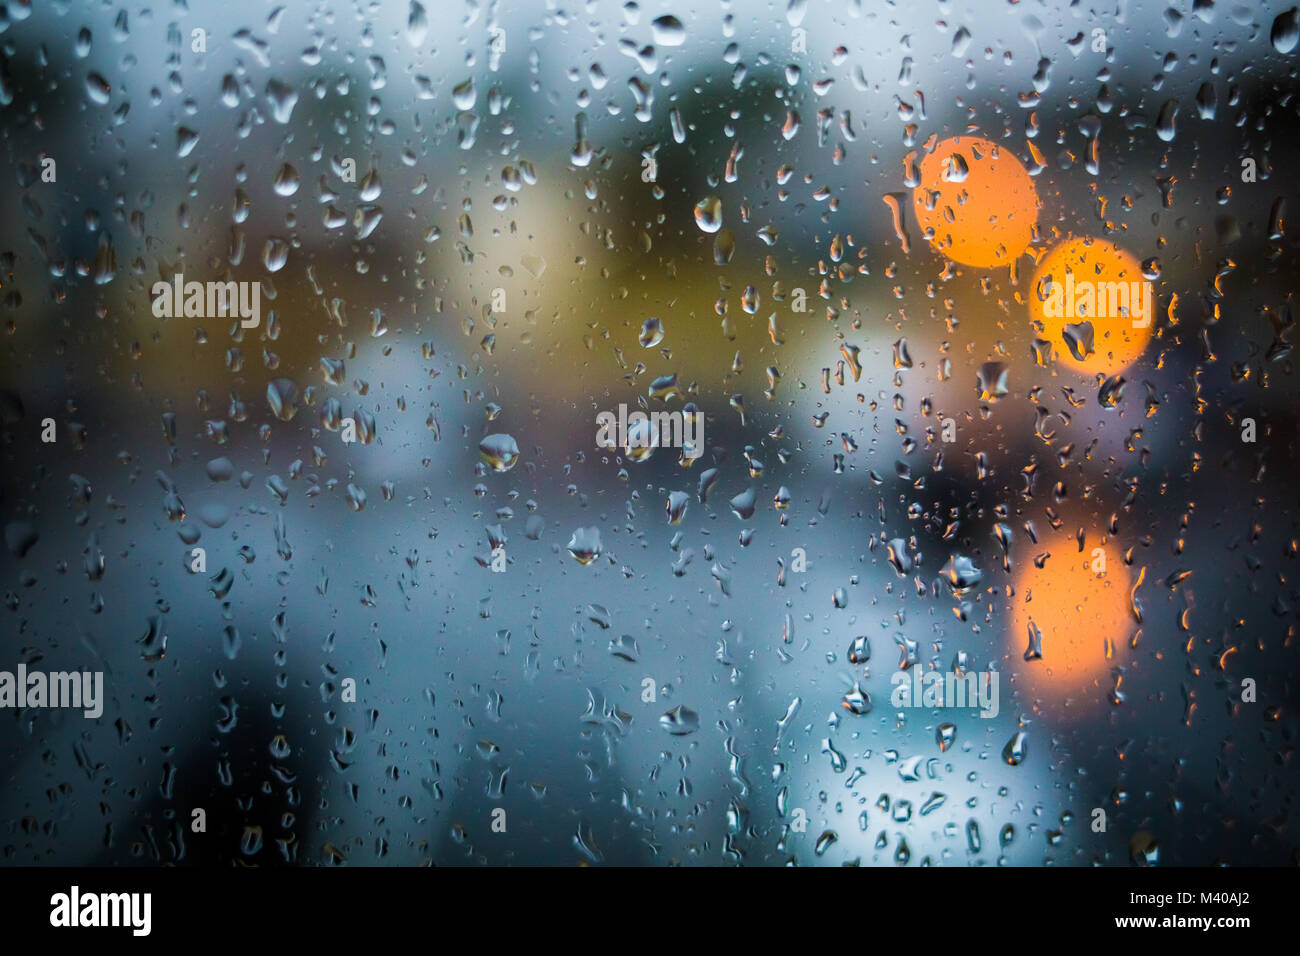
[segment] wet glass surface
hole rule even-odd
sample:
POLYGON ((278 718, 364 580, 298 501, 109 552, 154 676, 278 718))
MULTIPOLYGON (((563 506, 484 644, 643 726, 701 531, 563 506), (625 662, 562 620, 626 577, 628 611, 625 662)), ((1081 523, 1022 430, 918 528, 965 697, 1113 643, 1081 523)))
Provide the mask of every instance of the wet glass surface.
POLYGON ((254 864, 1019 865, 1282 864, 1295 861, 1297 389, 1293 337, 1297 10, 1284 4, 1133 3, 1105 12, 1059 3, 691 2, 283 4, 8 4, 0 21, 0 136, 7 159, 0 238, 3 655, 0 659, 0 860, 8 864, 254 864))

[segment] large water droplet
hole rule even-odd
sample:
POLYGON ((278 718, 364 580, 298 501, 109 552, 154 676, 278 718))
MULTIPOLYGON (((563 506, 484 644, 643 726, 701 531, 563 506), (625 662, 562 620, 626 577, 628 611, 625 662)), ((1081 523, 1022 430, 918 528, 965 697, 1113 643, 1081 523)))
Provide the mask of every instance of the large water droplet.
POLYGON ((1270 32, 1270 40, 1277 51, 1284 54, 1289 54, 1295 49, 1300 38, 1300 19, 1298 19, 1298 8, 1293 7, 1276 16, 1270 32))
POLYGON ((953 594, 958 597, 964 596, 974 589, 980 582, 982 578, 982 571, 974 565, 970 558, 954 552, 940 572, 949 586, 953 594))
POLYGON ((722 204, 719 198, 712 196, 707 196, 696 204, 694 211, 695 220, 700 229, 706 233, 716 233, 722 226, 722 204))
POLYGON ((286 378, 278 378, 271 381, 267 387, 267 401, 273 413, 282 421, 289 421, 294 417, 299 409, 299 392, 294 382, 286 378))
POLYGON ((995 403, 1008 394, 1008 377, 1009 373, 1004 363, 994 361, 982 364, 978 371, 978 378, 979 400, 995 403))
POLYGON ((599 529, 595 527, 586 527, 575 530, 566 548, 581 565, 589 565, 599 557, 602 551, 602 544, 599 529))
POLYGON ((639 342, 642 347, 649 348, 656 346, 661 342, 664 336, 664 329, 660 319, 655 317, 645 319, 639 337, 639 342))
POLYGON ((265 243, 262 256, 263 264, 268 271, 273 273, 283 269, 287 262, 290 250, 290 243, 278 237, 269 237, 265 243))
POLYGON ((872 703, 868 694, 862 690, 856 682, 852 689, 845 694, 842 701, 842 706, 852 714, 859 716, 869 713, 872 708, 872 703))
POLYGON ((105 105, 109 102, 111 94, 111 86, 103 76, 92 71, 86 78, 85 86, 87 94, 91 101, 97 105, 105 105))
POLYGON ((266 98, 271 108, 272 115, 276 122, 285 124, 289 122, 298 99, 298 93, 294 88, 276 79, 270 79, 265 91, 266 98))
POLYGON ((519 455, 518 447, 514 438, 507 434, 492 434, 483 438, 479 445, 480 456, 495 472, 502 473, 510 470, 517 462, 519 455))
POLYGON ((653 20, 651 24, 654 44, 670 47, 682 45, 686 38, 686 31, 684 25, 677 17, 670 15, 664 15, 653 20))
POLYGON ((691 734, 699 729, 699 714, 685 706, 678 706, 661 716, 659 722, 661 727, 671 734, 679 736, 691 734))
POLYGON ((453 87, 452 94, 453 104, 460 110, 471 110, 474 106, 476 99, 476 89, 472 78, 465 80, 453 87))
POLYGON ((273 179, 273 188, 278 195, 286 197, 294 195, 300 187, 300 178, 297 170, 291 164, 285 163, 277 171, 273 179))
POLYGON ((426 9, 417 0, 411 0, 405 34, 406 39, 409 45, 415 48, 422 46, 426 38, 429 25, 426 9))

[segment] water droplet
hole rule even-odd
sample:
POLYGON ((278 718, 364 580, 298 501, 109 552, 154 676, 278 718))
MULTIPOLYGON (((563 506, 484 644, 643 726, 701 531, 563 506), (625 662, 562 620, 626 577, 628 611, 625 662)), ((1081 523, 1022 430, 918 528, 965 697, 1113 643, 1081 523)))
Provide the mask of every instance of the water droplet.
POLYGON ((108 233, 104 232, 100 236, 97 247, 93 273, 93 280, 96 285, 103 285, 112 281, 116 274, 118 265, 112 240, 108 233))
POLYGON ((1274 19, 1270 33, 1270 39, 1274 48, 1280 53, 1289 54, 1295 49, 1300 38, 1300 21, 1297 8, 1293 7, 1280 14, 1274 19))
POLYGON ((836 773, 843 773, 847 765, 847 760, 843 753, 837 750, 830 739, 828 738, 822 740, 822 753, 828 755, 830 759, 832 770, 836 773))
POLYGON ((867 663, 870 659, 870 645, 867 636, 858 636, 853 638, 847 653, 847 658, 849 662, 855 665, 861 665, 867 663))
POLYGON ((501 473, 509 471, 516 464, 519 454, 518 446, 514 438, 507 434, 492 434, 483 438, 479 445, 480 454, 484 462, 488 464, 495 472, 501 473))
POLYGON ((1002 752, 1002 760, 1010 766, 1019 766, 1027 756, 1027 737, 1025 731, 1017 731, 1008 741, 1002 752))
POLYGON ((978 382, 979 400, 995 403, 1008 394, 1008 381, 1009 371, 1003 362, 991 361, 981 365, 978 371, 978 382))
POLYGON ((862 690, 859 684, 855 683, 852 689, 845 694, 841 702, 842 706, 852 714, 859 716, 869 713, 872 708, 872 703, 868 694, 862 690))
POLYGON ((670 734, 678 736, 688 735, 697 731, 699 727, 699 714, 687 707, 680 705, 661 716, 659 720, 660 726, 670 734))
POLYGON ((655 317, 645 319, 639 337, 639 342, 642 347, 649 348, 656 346, 663 340, 665 331, 660 319, 655 317))
POLYGON ((736 243, 734 233, 729 229, 722 229, 716 234, 714 242, 713 255, 715 265, 722 266, 729 264, 733 259, 736 249, 736 243))
POLYGON ((1158 138, 1165 142, 1171 142, 1176 136, 1176 123, 1179 110, 1178 100, 1169 99, 1162 106, 1157 118, 1156 129, 1158 138))
POLYGON ((1084 361, 1086 357, 1094 353, 1094 329, 1090 320, 1075 324, 1064 324, 1062 331, 1062 336, 1071 354, 1078 361, 1084 361))
POLYGON ((816 856, 821 856, 833 845, 837 842, 838 837, 834 830, 825 830, 819 837, 815 844, 814 850, 816 856))
POLYGON ((982 571, 974 565, 970 558, 954 552, 940 572, 949 586, 954 596, 962 597, 969 593, 978 585, 982 578, 982 571))
POLYGON ((722 203, 720 199, 714 196, 707 196, 696 204, 694 211, 695 220, 702 231, 709 234, 716 233, 722 226, 722 203))
POLYGON ((427 13, 423 5, 415 0, 411 0, 405 34, 408 44, 414 48, 418 48, 422 46, 426 38, 429 26, 427 13))
POLYGON ((743 520, 747 520, 754 515, 756 507, 756 489, 751 487, 732 498, 729 504, 732 511, 743 520))
POLYGON ((157 615, 149 617, 147 631, 135 642, 141 646, 141 656, 145 661, 154 662, 163 659, 166 653, 168 639, 162 616, 157 615))
POLYGON ((907 542, 901 538, 894 538, 889 541, 887 547, 888 558, 895 570, 900 576, 904 576, 911 571, 913 564, 911 557, 907 554, 907 542))
POLYGON ((956 725, 950 722, 944 722, 937 727, 936 734, 936 741, 938 744, 941 752, 946 752, 952 745, 955 740, 956 732, 956 725))
POLYGON ((268 272, 279 272, 287 263, 291 245, 286 241, 277 237, 269 237, 265 243, 262 257, 263 263, 268 272))
POLYGON ((94 72, 87 74, 85 85, 87 94, 91 101, 97 105, 105 105, 109 103, 111 94, 111 86, 103 76, 94 72))
POLYGON ((581 565, 589 565, 599 557, 602 551, 602 544, 599 529, 595 527, 584 527, 574 531, 566 548, 581 565))
POLYGON ((638 661, 639 650, 636 639, 629 635, 621 635, 615 640, 611 640, 609 646, 610 653, 614 656, 630 662, 638 661))
POLYGON ((1125 379, 1117 374, 1105 379, 1098 391, 1098 403, 1105 408, 1113 408, 1122 400, 1124 391, 1125 379))
POLYGON ((273 380, 268 384, 266 393, 269 406, 276 417, 283 421, 290 421, 296 414, 299 409, 299 392, 297 386, 292 380, 285 378, 278 378, 273 380))
POLYGON ((623 449, 625 454, 629 461, 640 463, 647 461, 659 445, 659 432, 650 418, 639 418, 627 426, 626 443, 623 449))
POLYGON ((684 25, 677 17, 670 15, 662 15, 651 22, 653 40, 655 44, 668 47, 681 46, 686 40, 686 31, 684 25))
POLYGON ((948 157, 943 169, 942 178, 944 182, 960 183, 965 181, 969 175, 969 167, 965 159, 960 152, 954 151, 948 157))
POLYGON ((300 187, 300 179, 298 171, 291 164, 285 163, 277 171, 273 179, 273 189, 279 195, 285 197, 294 195, 300 187))
POLYGON ((452 97, 453 103, 459 110, 468 111, 474 107, 476 100, 476 89, 472 77, 454 86, 452 90, 452 97))
POLYGON ((676 525, 680 523, 686 512, 690 497, 683 491, 674 491, 669 494, 666 505, 669 524, 676 525))
POLYGON ((199 140, 199 133, 191 128, 183 126, 177 128, 176 143, 176 152, 178 157, 182 158, 186 157, 194 150, 199 140))
POLYGON ((271 108, 272 115, 276 122, 284 125, 289 122, 298 99, 298 93, 293 87, 276 79, 270 79, 265 91, 266 98, 271 108))

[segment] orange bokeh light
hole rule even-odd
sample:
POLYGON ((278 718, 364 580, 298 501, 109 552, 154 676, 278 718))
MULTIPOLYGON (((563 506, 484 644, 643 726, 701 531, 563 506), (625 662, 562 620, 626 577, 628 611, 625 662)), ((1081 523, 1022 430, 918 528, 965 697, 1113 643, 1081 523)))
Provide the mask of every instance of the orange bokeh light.
POLYGON ((1154 284, 1145 279, 1138 259, 1104 239, 1080 238, 1065 241, 1050 250, 1037 265, 1029 299, 1030 318, 1043 324, 1043 337, 1051 343, 1056 360, 1084 373, 1114 375, 1140 358, 1150 341, 1154 320, 1154 284), (1091 323, 1093 340, 1090 353, 1079 332, 1084 323, 1091 323), (1076 330, 1072 336, 1079 355, 1075 355, 1066 336, 1067 325, 1076 330))
POLYGON ((1132 580, 1128 568, 1113 549, 1103 549, 1106 572, 1099 574, 1093 569, 1097 560, 1090 550, 1080 553, 1072 548, 1051 554, 1041 570, 1031 561, 1017 569, 1006 647, 1017 682, 1028 695, 1051 703, 1076 695, 1103 700, 1113 687, 1107 655, 1107 640, 1113 649, 1125 646, 1138 626, 1128 607, 1132 580), (1030 621, 1041 633, 1041 659, 1025 660, 1030 621))
POLYGON ((914 207, 919 226, 943 255, 958 263, 978 267, 1008 266, 1026 250, 1033 236, 1040 202, 1031 178, 1017 158, 1004 147, 987 139, 960 135, 943 141, 919 163, 919 185, 914 191, 914 207))

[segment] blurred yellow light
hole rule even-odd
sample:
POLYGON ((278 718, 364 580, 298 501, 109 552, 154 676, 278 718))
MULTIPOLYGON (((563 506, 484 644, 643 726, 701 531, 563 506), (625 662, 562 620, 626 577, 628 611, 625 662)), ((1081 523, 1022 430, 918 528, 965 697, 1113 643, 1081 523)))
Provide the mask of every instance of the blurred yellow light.
POLYGON ((1124 646, 1137 626, 1128 608, 1132 583, 1129 570, 1114 552, 1105 552, 1105 573, 1094 572, 1098 559, 1089 552, 1077 553, 1072 547, 1068 553, 1053 553, 1040 570, 1032 561, 1017 568, 1010 625, 1006 638, 1012 670, 1028 698, 1040 697, 1050 701, 1096 688, 1098 701, 1110 691, 1107 641, 1114 647, 1124 646), (1041 659, 1025 660, 1031 620, 1041 633, 1041 659))
POLYGON ((1143 276, 1139 260, 1104 239, 1080 238, 1069 240, 1051 249, 1038 264, 1029 298, 1030 319, 1043 323, 1043 337, 1052 344, 1056 361, 1086 373, 1116 374, 1140 358, 1149 342, 1154 322, 1154 285, 1143 276), (1079 328, 1086 322, 1092 325, 1093 350, 1089 355, 1080 344, 1081 359, 1074 356, 1065 337, 1066 325, 1079 328))
POLYGON ((977 267, 1008 266, 1026 250, 1032 238, 1040 202, 1032 180, 1021 163, 1005 147, 980 137, 960 136, 939 142, 935 150, 923 158, 919 167, 919 185, 914 191, 914 208, 919 225, 941 253, 956 262, 977 267))

